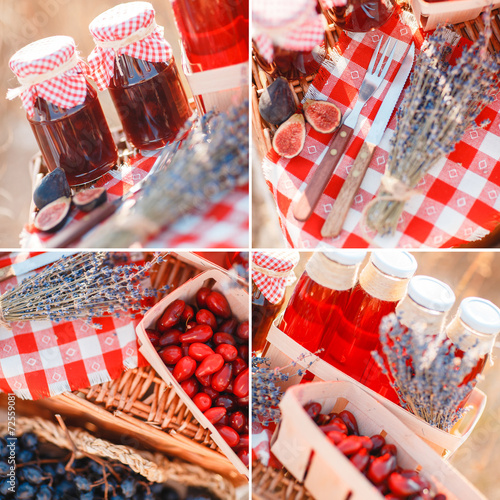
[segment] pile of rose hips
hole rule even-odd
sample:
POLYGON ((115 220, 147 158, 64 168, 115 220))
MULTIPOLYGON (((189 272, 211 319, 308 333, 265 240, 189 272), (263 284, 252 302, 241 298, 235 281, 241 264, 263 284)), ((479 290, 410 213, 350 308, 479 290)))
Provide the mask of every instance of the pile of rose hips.
POLYGON ((359 471, 363 473, 383 496, 388 500, 446 500, 446 495, 439 493, 433 496, 430 491, 431 487, 430 483, 417 472, 413 470, 405 470, 397 465, 397 449, 395 445, 386 443, 385 439, 382 435, 366 436, 360 435, 356 419, 352 413, 346 410, 339 413, 321 414, 322 406, 318 403, 312 402, 303 406, 307 413, 316 423, 326 436, 351 462, 359 471))
POLYGON ((216 428, 227 443, 237 454, 244 464, 248 466, 249 458, 248 408, 249 404, 249 321, 238 322, 233 316, 228 302, 224 295, 207 287, 201 287, 195 295, 197 307, 187 304, 182 300, 176 300, 170 303, 156 324, 156 329, 147 329, 148 337, 162 359, 174 377, 199 409, 216 428))

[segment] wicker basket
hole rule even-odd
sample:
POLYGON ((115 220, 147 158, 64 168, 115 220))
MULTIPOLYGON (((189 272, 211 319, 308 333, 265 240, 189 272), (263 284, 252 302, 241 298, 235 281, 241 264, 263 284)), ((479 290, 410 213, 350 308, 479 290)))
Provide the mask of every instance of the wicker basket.
MULTIPOLYGON (((127 371, 116 380, 81 390, 36 402, 53 412, 58 412, 74 418, 84 417, 100 429, 109 432, 123 432, 142 445, 194 463, 202 464, 205 468, 222 475, 238 485, 247 483, 247 478, 238 472, 210 437, 210 432, 200 424, 172 388, 165 383, 151 366, 127 371)), ((203 271, 219 267, 206 260, 191 254, 172 254, 168 255, 162 263, 153 267, 151 274, 152 283, 156 288, 167 284, 171 285, 170 292, 203 271)))
MULTIPOLYGON (((61 426, 51 421, 38 417, 31 418, 21 417, 16 420, 16 436, 33 431, 42 441, 56 445, 61 448, 69 450, 76 448, 75 458, 84 457, 82 452, 96 457, 116 461, 128 466, 135 472, 141 475, 151 482, 163 483, 167 481, 174 481, 187 486, 204 486, 220 498, 226 500, 235 499, 235 493, 233 485, 219 475, 211 473, 199 466, 176 459, 170 459, 158 453, 151 453, 144 451, 140 451, 128 446, 118 445, 106 440, 95 437, 81 428, 73 428, 68 430, 68 434, 61 426)), ((1 424, 0 433, 3 435, 7 433, 7 424, 1 424)))

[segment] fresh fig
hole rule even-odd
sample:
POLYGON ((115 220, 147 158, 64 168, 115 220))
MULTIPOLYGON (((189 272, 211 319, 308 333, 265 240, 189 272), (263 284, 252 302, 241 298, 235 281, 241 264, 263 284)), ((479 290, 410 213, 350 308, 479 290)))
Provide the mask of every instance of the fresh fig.
POLYGON ((91 188, 80 191, 73 196, 73 201, 76 207, 85 212, 90 212, 98 206, 106 202, 107 198, 107 193, 105 187, 98 187, 96 188, 91 188))
POLYGON ((296 109, 296 104, 293 93, 287 80, 283 77, 279 77, 270 85, 265 89, 260 98, 259 103, 259 111, 263 119, 269 123, 276 125, 283 123, 295 113, 296 109))
POLYGON ((38 213, 34 222, 35 227, 41 231, 48 232, 54 232, 62 227, 69 213, 71 204, 71 199, 67 197, 62 197, 44 206, 38 213))
POLYGON ((306 134, 305 127, 305 121, 303 115, 296 113, 291 116, 287 121, 280 125, 273 138, 273 149, 281 156, 288 158, 292 158, 298 155, 304 146, 306 134))
POLYGON ((319 101, 307 99, 303 105, 304 116, 308 123, 317 131, 321 133, 332 133, 340 126, 342 115, 340 109, 335 104, 325 101, 319 101))
POLYGON ((40 183, 35 189, 33 195, 33 200, 37 208, 40 209, 52 202, 62 197, 71 197, 71 190, 64 171, 59 167, 46 175, 44 177, 40 183))

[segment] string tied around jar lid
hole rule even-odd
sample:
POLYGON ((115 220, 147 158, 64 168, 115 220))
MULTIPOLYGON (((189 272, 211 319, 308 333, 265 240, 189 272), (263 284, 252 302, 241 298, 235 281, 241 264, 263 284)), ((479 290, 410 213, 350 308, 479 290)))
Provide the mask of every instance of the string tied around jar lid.
POLYGON ((54 105, 67 109, 80 105, 84 102, 87 95, 87 83, 86 76, 90 76, 90 70, 88 66, 79 56, 73 38, 66 36, 53 36, 36 41, 18 50, 10 59, 9 64, 21 86, 7 90, 7 98, 11 100, 17 97, 21 97, 25 109, 31 119, 34 115, 34 108, 37 96, 54 105))
POLYGON ((286 287, 294 282, 296 278, 294 271, 293 271, 299 260, 300 256, 298 252, 294 250, 277 250, 273 251, 260 251, 252 253, 252 263, 251 267, 252 273, 252 280, 267 300, 273 304, 279 303, 284 296, 286 287))
POLYGON ((173 54, 170 44, 164 39, 164 28, 155 22, 155 12, 153 6, 148 2, 131 2, 115 6, 95 18, 88 27, 96 45, 87 59, 94 79, 99 89, 104 90, 109 86, 115 70, 115 59, 117 63, 118 70, 123 76, 123 70, 120 65, 118 56, 125 55, 150 62, 166 62, 170 60, 173 54))

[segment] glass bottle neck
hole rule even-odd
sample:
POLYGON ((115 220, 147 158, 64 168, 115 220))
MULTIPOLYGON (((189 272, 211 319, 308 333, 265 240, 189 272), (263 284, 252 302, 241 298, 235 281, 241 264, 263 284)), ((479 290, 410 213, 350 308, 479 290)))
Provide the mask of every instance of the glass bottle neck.
POLYGON ((417 324, 423 324, 432 331, 431 334, 439 335, 443 329, 445 320, 447 315, 447 312, 433 310, 422 306, 413 300, 410 296, 406 295, 396 307, 396 313, 400 316, 400 320, 403 325, 410 328, 417 324))
POLYGON ((316 252, 306 264, 306 271, 308 275, 312 280, 320 285, 330 289, 340 291, 352 289, 356 283, 358 275, 359 265, 344 265, 329 259, 320 252, 316 252))
POLYGON ((460 317, 459 312, 457 314, 446 328, 446 333, 449 340, 459 349, 464 352, 475 348, 480 356, 486 355, 492 351, 496 336, 492 334, 485 334, 473 329, 464 323, 460 317))
POLYGON ((359 279, 360 285, 367 294, 380 300, 391 302, 399 302, 403 297, 405 295, 407 286, 410 278, 399 278, 385 274, 381 271, 371 262, 369 262, 362 271, 359 279))

